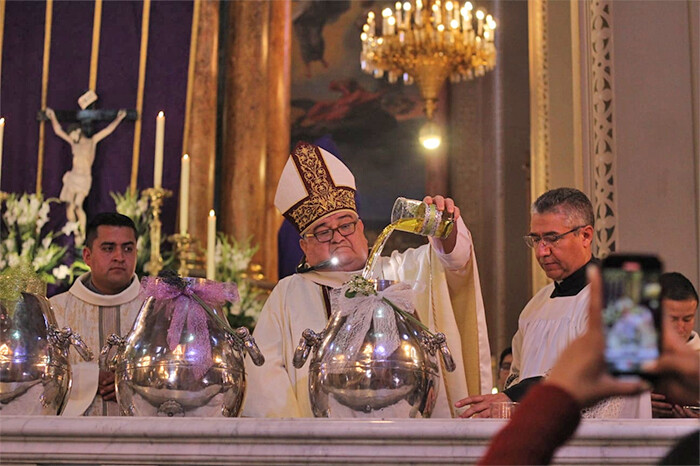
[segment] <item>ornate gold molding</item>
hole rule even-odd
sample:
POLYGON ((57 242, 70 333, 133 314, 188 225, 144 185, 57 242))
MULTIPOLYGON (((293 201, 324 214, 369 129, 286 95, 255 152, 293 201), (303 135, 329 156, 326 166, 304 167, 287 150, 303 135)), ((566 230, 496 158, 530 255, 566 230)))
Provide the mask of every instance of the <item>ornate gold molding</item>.
MULTIPOLYGON (((549 189, 550 154, 549 99, 550 90, 549 84, 548 43, 548 0, 530 0, 528 6, 529 12, 529 41, 531 140, 530 171, 530 196, 532 201, 549 189)), ((548 283, 548 279, 536 260, 533 252, 531 261, 532 289, 533 294, 548 283)))

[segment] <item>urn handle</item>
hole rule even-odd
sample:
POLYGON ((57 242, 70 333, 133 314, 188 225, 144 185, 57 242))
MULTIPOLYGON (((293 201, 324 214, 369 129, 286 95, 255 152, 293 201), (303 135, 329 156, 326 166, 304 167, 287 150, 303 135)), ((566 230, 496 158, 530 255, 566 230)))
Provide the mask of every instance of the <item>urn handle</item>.
POLYGON ((434 339, 435 343, 439 349, 444 363, 445 369, 448 372, 452 372, 456 369, 456 365, 447 344, 445 335, 441 332, 435 333, 434 339))
POLYGON ((125 339, 115 334, 111 334, 108 338, 106 343, 101 350, 99 358, 99 366, 101 370, 116 372, 117 359, 119 355, 119 351, 125 347, 126 343, 125 339), (109 360, 109 354, 114 346, 118 347, 117 353, 109 360))
POLYGON ((235 330, 235 334, 227 333, 227 337, 230 344, 241 352, 246 351, 250 357, 252 362, 257 366, 263 365, 265 361, 264 355, 261 352, 254 339, 246 327, 240 327, 235 330))
POLYGON ((90 361, 94 359, 94 354, 82 339, 80 335, 75 332, 71 332, 70 338, 70 342, 75 348, 79 355, 86 361, 90 361))
POLYGON ((49 341, 54 345, 59 347, 67 356, 68 349, 70 344, 74 346, 79 355, 86 361, 91 361, 94 357, 93 353, 85 343, 77 332, 73 332, 69 326, 59 330, 51 324, 48 334, 49 341))
POLYGON ((295 368, 301 368, 305 363, 312 349, 318 347, 323 339, 323 333, 317 333, 310 329, 303 330, 302 336, 293 356, 293 364, 295 368))
POLYGON ((457 368, 446 341, 446 337, 443 332, 438 332, 433 335, 425 331, 421 332, 421 344, 429 353, 434 355, 438 349, 439 350, 444 363, 444 367, 447 372, 452 372, 457 368))

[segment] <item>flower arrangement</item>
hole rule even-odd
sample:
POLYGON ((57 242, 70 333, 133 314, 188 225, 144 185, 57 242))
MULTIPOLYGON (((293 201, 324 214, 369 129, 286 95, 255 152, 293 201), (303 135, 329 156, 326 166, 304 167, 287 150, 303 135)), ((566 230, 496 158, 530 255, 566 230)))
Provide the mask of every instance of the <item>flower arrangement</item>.
POLYGON ((244 326, 252 330, 261 312, 267 293, 252 282, 249 272, 252 258, 259 247, 250 245, 250 240, 240 242, 220 232, 217 236, 215 254, 216 280, 223 282, 231 282, 236 283, 240 297, 239 301, 233 304, 229 304, 225 309, 230 325, 234 328, 244 326))
POLYGON ((59 285, 72 283, 74 277, 88 270, 82 259, 75 251, 82 246, 82 236, 78 222, 67 222, 57 230, 48 227, 51 204, 59 201, 54 198, 44 199, 41 194, 17 194, 11 193, 6 195, 2 216, 0 250, 0 272, 25 265, 31 267, 43 282, 59 285))

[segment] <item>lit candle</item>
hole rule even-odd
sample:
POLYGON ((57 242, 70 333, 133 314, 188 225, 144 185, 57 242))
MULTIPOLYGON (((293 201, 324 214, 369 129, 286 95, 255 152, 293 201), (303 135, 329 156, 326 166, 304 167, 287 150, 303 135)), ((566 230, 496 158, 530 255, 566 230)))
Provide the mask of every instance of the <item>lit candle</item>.
POLYGON ((187 153, 182 156, 181 166, 180 189, 180 235, 186 235, 188 230, 188 216, 189 194, 190 168, 190 158, 187 153))
POLYGON ((448 0, 445 4, 445 8, 446 12, 445 15, 446 16, 445 23, 450 24, 452 20, 453 6, 452 2, 448 0))
POLYGON ((403 26, 402 25, 402 3, 398 0, 395 5, 395 8, 396 24, 399 27, 403 26))
POLYGON ((206 278, 210 280, 215 280, 215 256, 216 234, 216 217, 215 212, 212 208, 209 213, 207 232, 207 257, 206 278))
POLYGON ((466 12, 465 18, 466 24, 466 30, 468 31, 472 30, 472 14, 473 6, 470 2, 466 2, 464 8, 466 12))
POLYGON ((411 4, 407 1, 403 3, 403 9, 404 11, 403 16, 404 26, 407 30, 408 29, 410 28, 411 18, 411 4))
POLYGON ((421 26, 422 24, 422 11, 423 5, 421 0, 416 0, 416 7, 415 18, 415 22, 417 26, 421 26))
POLYGON ((5 119, 4 118, 0 118, 0 183, 1 185, 2 171, 2 165, 3 145, 5 121, 5 119))
POLYGON ((163 152, 164 134, 165 118, 164 114, 161 110, 157 115, 156 124, 155 158, 154 167, 154 188, 162 188, 163 157, 163 152))
POLYGON ((477 35, 482 37, 483 33, 483 23, 485 15, 483 11, 481 10, 477 10, 476 15, 478 22, 478 28, 477 35))
POLYGON ((432 8, 435 22, 436 26, 442 23, 441 11, 441 7, 439 1, 434 4, 433 4, 432 8))
POLYGON ((382 12, 383 21, 382 22, 382 36, 386 36, 390 34, 389 31, 389 24, 388 26, 389 19, 392 15, 392 12, 390 8, 385 8, 382 12))

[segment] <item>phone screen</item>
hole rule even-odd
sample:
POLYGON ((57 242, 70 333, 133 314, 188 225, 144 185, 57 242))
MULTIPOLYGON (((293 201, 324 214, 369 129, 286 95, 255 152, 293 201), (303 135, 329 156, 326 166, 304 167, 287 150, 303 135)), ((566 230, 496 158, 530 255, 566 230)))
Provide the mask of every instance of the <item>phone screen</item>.
POLYGON ((656 360, 660 353, 662 311, 660 301, 661 287, 659 283, 659 277, 661 273, 661 262, 654 256, 624 256, 609 256, 603 263, 604 302, 603 321, 606 338, 605 359, 612 374, 640 374, 644 364, 656 360))

